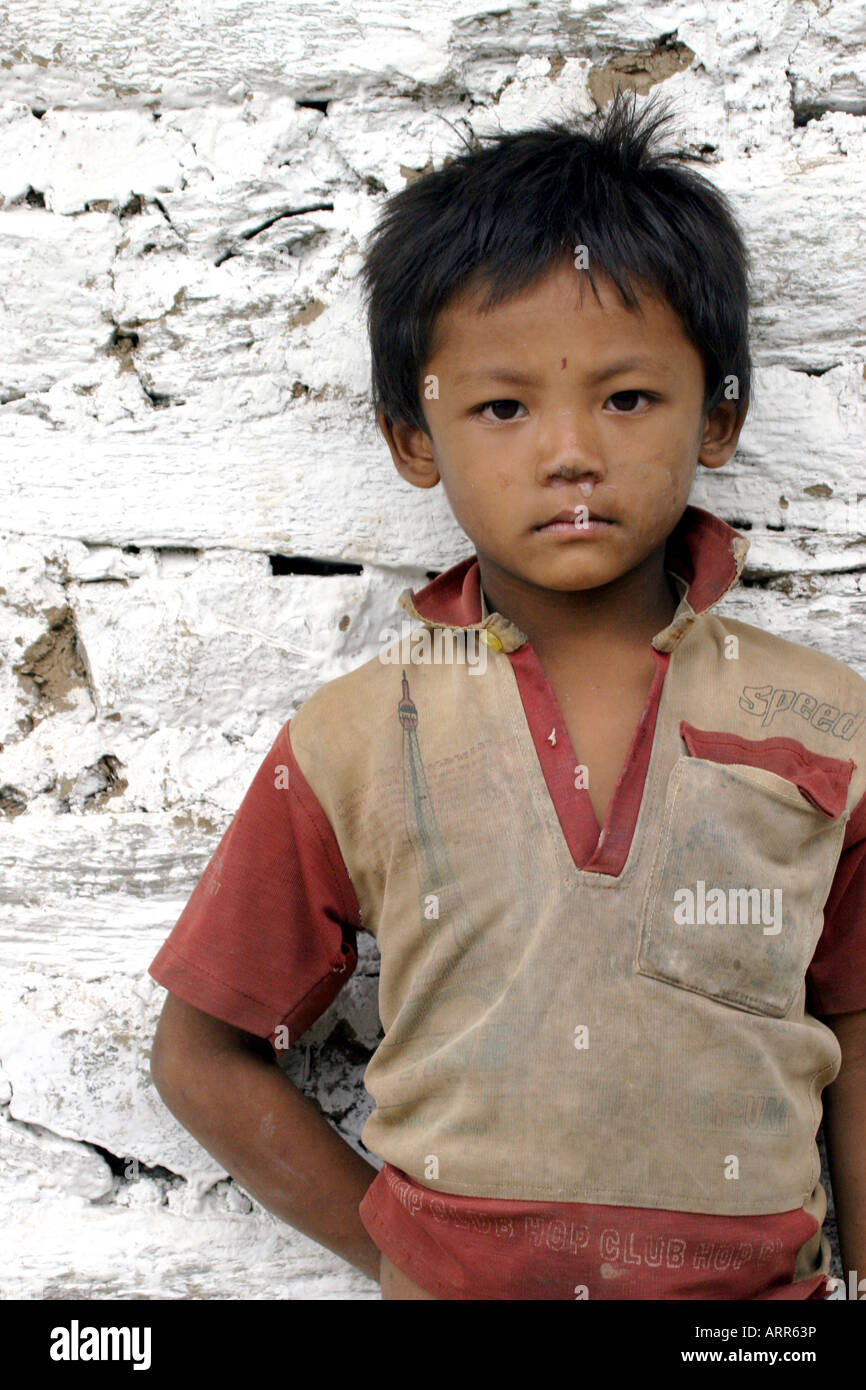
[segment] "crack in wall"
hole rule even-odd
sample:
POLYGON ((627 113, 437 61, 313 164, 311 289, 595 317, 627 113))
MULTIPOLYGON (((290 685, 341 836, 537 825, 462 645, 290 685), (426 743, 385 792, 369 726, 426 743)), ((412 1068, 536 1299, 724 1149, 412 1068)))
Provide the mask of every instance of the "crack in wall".
MULTIPOLYGON (((273 215, 254 227, 236 235, 235 241, 247 241, 257 236, 281 220, 307 214, 318 211, 334 211, 334 202, 320 202, 292 209, 288 209, 273 215)), ((240 254, 241 248, 235 245, 227 250, 215 259, 214 265, 219 266, 232 257, 240 254)))

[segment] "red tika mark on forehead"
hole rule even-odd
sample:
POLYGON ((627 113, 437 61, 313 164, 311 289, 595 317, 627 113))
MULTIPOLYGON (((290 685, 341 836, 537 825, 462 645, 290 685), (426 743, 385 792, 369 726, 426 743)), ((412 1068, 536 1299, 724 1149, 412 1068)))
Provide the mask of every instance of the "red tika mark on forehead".
POLYGON ((560 369, 565 369, 566 365, 566 360, 567 360, 564 356, 562 359, 562 368, 560 369))

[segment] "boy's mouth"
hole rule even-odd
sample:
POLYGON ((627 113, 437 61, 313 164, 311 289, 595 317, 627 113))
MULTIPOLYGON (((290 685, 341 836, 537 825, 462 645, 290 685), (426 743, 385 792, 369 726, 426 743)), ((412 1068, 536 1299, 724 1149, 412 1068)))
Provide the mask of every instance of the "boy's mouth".
POLYGON ((561 511, 548 521, 532 528, 535 533, 578 537, 596 534, 608 528, 616 523, 578 505, 570 509, 561 511))

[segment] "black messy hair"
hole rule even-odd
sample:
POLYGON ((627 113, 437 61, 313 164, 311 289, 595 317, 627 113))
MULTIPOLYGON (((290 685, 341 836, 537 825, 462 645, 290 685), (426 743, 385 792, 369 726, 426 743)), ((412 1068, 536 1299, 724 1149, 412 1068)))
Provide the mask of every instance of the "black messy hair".
POLYGON ((749 258, 740 229, 725 196, 705 177, 686 166, 684 153, 652 148, 657 131, 673 118, 653 95, 638 113, 636 94, 618 90, 607 112, 587 119, 575 115, 527 129, 477 137, 467 150, 390 197, 368 244, 361 273, 371 350, 373 414, 429 432, 419 395, 420 375, 431 356, 435 318, 456 295, 483 285, 488 291, 480 307, 488 309, 519 291, 578 246, 588 247, 587 277, 598 299, 593 269, 610 277, 627 308, 637 307, 634 285, 664 297, 705 362, 704 414, 715 408, 726 395, 726 378, 735 377, 738 416, 744 418, 751 390, 751 363, 748 332, 749 258))

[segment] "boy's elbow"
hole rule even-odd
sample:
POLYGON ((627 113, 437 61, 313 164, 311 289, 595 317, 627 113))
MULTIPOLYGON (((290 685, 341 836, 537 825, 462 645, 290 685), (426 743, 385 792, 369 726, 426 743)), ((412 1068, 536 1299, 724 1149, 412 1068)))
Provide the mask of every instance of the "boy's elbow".
POLYGON ((263 1057, 272 1055, 269 1044, 188 1004, 170 992, 166 998, 153 1039, 150 1060, 150 1076, 156 1090, 164 1101, 184 1087, 185 1082, 192 1074, 200 1075, 207 1063, 227 1054, 256 1052, 263 1057))
POLYGON ((183 1081, 183 1075, 195 1062, 197 1050, 201 1059, 201 1047, 207 1036, 206 1016, 171 992, 166 997, 153 1039, 150 1060, 150 1076, 156 1090, 164 1101, 183 1081))
POLYGON ((166 1012, 174 996, 168 995, 152 1041, 149 1068, 150 1078, 158 1094, 165 1101, 176 1078, 180 1063, 184 1055, 183 1049, 176 1035, 176 1030, 166 1020, 166 1012))

